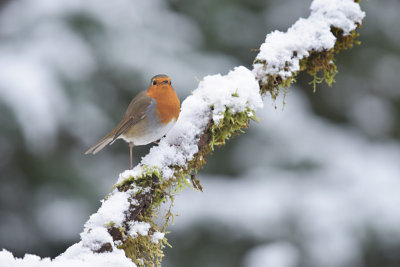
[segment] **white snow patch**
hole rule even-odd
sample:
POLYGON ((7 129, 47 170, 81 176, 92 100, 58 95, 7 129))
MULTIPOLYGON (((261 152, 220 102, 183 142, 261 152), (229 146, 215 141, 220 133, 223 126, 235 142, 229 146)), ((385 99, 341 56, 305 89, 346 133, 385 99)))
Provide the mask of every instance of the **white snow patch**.
POLYGON ((108 199, 102 201, 102 205, 97 212, 93 214, 87 222, 86 222, 84 231, 81 234, 81 238, 83 245, 89 247, 94 250, 99 249, 103 244, 108 243, 113 244, 113 240, 111 236, 107 230, 107 224, 113 222, 115 227, 121 227, 123 222, 125 218, 125 213, 128 209, 130 204, 128 201, 131 193, 131 189, 126 192, 119 192, 118 190, 114 190, 114 192, 110 195, 108 199))
POLYGON ((139 168, 135 167, 134 169, 130 170, 125 170, 124 172, 119 175, 118 182, 116 183, 119 183, 126 179, 130 178, 131 177, 136 177, 140 175, 141 173, 141 168, 139 168))
MULTIPOLYGON (((107 224, 113 222, 116 227, 121 227, 125 218, 125 213, 129 206, 129 198, 135 190, 131 189, 126 192, 120 192, 115 189, 107 199, 102 201, 102 205, 96 213, 92 215, 85 225, 85 229, 81 234, 81 242, 75 244, 69 248, 62 254, 54 259, 46 258, 41 259, 40 257, 34 255, 26 254, 24 258, 16 258, 9 252, 5 250, 0 252, 0 267, 19 266, 63 267, 66 266, 94 266, 98 267, 107 266, 125 266, 129 267, 136 266, 129 258, 126 258, 123 250, 119 250, 114 244, 113 240, 107 229, 107 224), (110 243, 113 250, 112 252, 98 253, 92 253, 101 248, 104 243, 110 243)), ((148 231, 144 225, 140 224, 135 226, 135 231, 143 235, 147 235, 148 231)))
POLYGON ((63 253, 54 259, 46 258, 41 258, 35 255, 27 254, 22 258, 15 258, 12 253, 6 250, 0 251, 0 267, 18 267, 22 266, 37 267, 68 267, 73 266, 96 267, 109 267, 113 266, 126 267, 134 267, 136 266, 130 259, 126 257, 123 250, 113 249, 113 252, 101 253, 94 253, 87 247, 83 246, 82 241, 70 247, 63 253))
POLYGON ((112 244, 113 240, 111 236, 105 227, 95 227, 87 230, 82 233, 81 232, 81 237, 83 245, 90 248, 92 251, 96 251, 100 249, 101 248, 103 244, 108 243, 112 244))
POLYGON ((154 232, 154 233, 151 237, 151 241, 156 244, 161 240, 164 238, 165 234, 166 233, 158 232, 154 232))
POLYGON ((142 235, 143 236, 147 236, 150 228, 151 227, 149 223, 136 221, 134 221, 129 223, 130 225, 129 235, 134 238, 138 236, 138 234, 142 235))
POLYGON ((223 117, 223 113, 225 112, 226 108, 230 108, 231 112, 234 113, 246 111, 249 107, 252 110, 263 107, 263 105, 259 90, 259 86, 253 74, 246 68, 241 66, 232 71, 226 76, 222 76, 219 74, 205 77, 194 94, 203 99, 210 105, 213 105, 213 110, 212 114, 214 122, 218 124, 223 117))
POLYGON ((254 64, 254 69, 253 71, 257 78, 262 79, 266 74, 273 75, 279 75, 284 79, 292 76, 292 73, 300 70, 300 60, 309 55, 309 51, 321 51, 333 48, 336 40, 335 36, 331 32, 331 26, 343 29, 344 35, 348 35, 352 30, 356 29, 358 23, 361 23, 366 13, 360 10, 360 5, 352 0, 314 0, 311 6, 311 14, 307 19, 301 18, 286 32, 275 31, 267 35, 265 42, 261 45, 259 54, 257 55, 256 59, 267 63, 265 65, 261 63, 254 64))
POLYGON ((114 190, 112 194, 106 200, 102 200, 102 205, 96 213, 91 216, 89 220, 85 225, 86 228, 90 228, 98 226, 102 227, 111 222, 113 222, 117 227, 122 226, 122 223, 125 218, 124 212, 129 208, 129 204, 128 199, 130 195, 130 191, 124 192, 119 192, 118 190, 114 190))

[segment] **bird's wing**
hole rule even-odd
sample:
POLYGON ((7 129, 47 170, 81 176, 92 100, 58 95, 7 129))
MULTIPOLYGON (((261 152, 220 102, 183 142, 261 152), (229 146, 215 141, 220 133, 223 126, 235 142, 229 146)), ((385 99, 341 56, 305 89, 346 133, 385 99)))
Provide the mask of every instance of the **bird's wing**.
POLYGON ((146 95, 145 91, 140 92, 131 102, 128 107, 125 113, 123 120, 114 128, 113 133, 113 138, 111 143, 115 141, 119 136, 123 134, 128 130, 134 125, 145 118, 148 109, 152 102, 152 98, 146 95))
POLYGON ((142 91, 134 98, 133 98, 128 107, 125 113, 124 118, 128 117, 132 117, 139 118, 146 113, 147 109, 150 105, 152 102, 152 98, 147 95, 146 91, 142 91))
POLYGON ((152 102, 152 98, 146 95, 145 91, 143 91, 134 98, 129 105, 122 121, 108 134, 97 143, 86 151, 85 154, 93 153, 94 154, 101 150, 108 144, 112 144, 118 137, 126 132, 130 127, 134 125, 141 120, 145 118, 146 112, 148 108, 152 102))
POLYGON ((128 118, 124 118, 120 123, 114 130, 115 130, 115 133, 113 133, 111 143, 109 144, 111 144, 121 135, 125 133, 128 129, 137 123, 133 117, 126 117, 128 118))

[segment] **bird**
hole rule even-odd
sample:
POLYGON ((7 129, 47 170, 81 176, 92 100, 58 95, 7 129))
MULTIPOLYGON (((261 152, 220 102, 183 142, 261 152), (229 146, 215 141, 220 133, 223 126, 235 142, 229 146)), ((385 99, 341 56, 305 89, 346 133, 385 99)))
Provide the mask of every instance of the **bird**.
POLYGON ((113 130, 85 152, 85 154, 95 154, 101 150, 107 145, 112 144, 118 139, 122 139, 129 143, 130 151, 130 169, 133 169, 133 146, 146 145, 155 142, 163 137, 174 125, 178 119, 180 112, 180 101, 175 91, 172 86, 170 76, 163 74, 159 74, 152 77, 148 89, 137 94, 130 103, 121 121, 113 130))

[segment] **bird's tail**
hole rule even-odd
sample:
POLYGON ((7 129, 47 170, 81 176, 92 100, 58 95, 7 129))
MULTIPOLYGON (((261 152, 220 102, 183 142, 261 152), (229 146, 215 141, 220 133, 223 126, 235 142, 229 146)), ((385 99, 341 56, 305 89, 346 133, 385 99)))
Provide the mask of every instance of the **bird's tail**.
POLYGON ((106 145, 111 144, 123 135, 125 131, 127 131, 134 123, 134 122, 133 118, 129 117, 120 122, 111 132, 104 137, 96 144, 90 148, 84 153, 87 154, 95 154, 105 147, 106 145))
POLYGON ((115 140, 112 133, 110 133, 103 138, 97 143, 86 151, 85 154, 95 154, 101 150, 107 145, 111 143, 115 140))

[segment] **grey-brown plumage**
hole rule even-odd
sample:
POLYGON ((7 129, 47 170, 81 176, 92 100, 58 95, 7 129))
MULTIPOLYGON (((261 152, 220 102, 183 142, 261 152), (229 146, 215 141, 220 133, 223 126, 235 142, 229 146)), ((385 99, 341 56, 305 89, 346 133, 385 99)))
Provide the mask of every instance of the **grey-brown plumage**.
POLYGON ((129 143, 130 153, 130 168, 133 169, 133 146, 147 145, 160 139, 170 130, 177 121, 180 111, 180 102, 178 97, 171 84, 171 79, 166 75, 160 74, 153 77, 147 90, 140 93, 131 101, 121 122, 108 134, 95 145, 86 151, 85 154, 95 154, 104 148, 106 145, 111 144, 117 139, 122 139, 129 143))
POLYGON ((152 101, 150 97, 146 95, 145 91, 140 92, 130 103, 121 122, 108 134, 104 137, 97 143, 86 151, 85 154, 91 154, 89 153, 95 154, 105 147, 106 145, 111 144, 118 138, 122 135, 128 132, 134 125, 139 123, 140 121, 144 119, 149 106, 151 105, 152 101))

